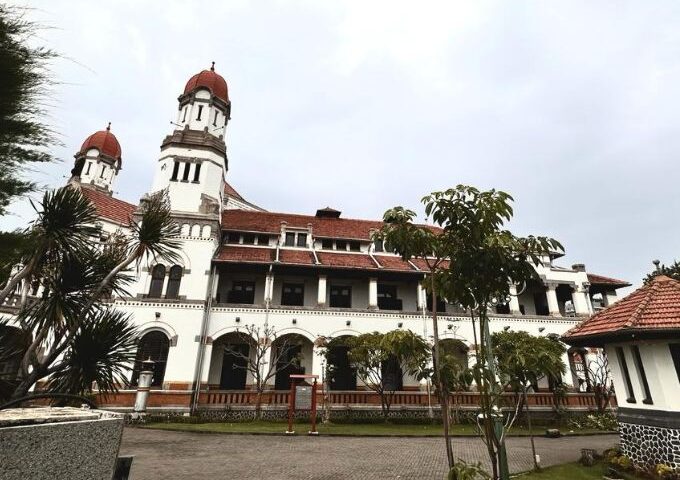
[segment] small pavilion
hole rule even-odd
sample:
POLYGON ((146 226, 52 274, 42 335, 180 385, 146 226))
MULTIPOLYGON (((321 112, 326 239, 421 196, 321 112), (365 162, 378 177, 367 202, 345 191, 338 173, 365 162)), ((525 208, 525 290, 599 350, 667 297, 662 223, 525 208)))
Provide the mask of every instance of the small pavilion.
POLYGON ((618 417, 622 452, 640 466, 651 466, 663 464, 680 470, 680 282, 663 275, 658 275, 649 282, 626 297, 592 316, 567 332, 562 338, 567 343, 576 347, 601 347, 606 352, 614 381, 618 406, 618 417))

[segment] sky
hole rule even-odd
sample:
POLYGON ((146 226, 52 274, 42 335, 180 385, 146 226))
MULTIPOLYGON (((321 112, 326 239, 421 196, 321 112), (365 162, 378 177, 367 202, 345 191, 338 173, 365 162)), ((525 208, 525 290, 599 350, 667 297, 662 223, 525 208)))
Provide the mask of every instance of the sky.
MULTIPOLYGON (((248 200, 269 210, 309 214, 326 205, 341 210, 344 217, 378 219, 386 209, 399 204, 422 212, 419 201, 424 194, 462 184, 505 190, 514 196, 515 215, 509 227, 517 234, 550 235, 563 243, 567 254, 559 264, 585 263, 589 271, 639 284, 656 258, 667 264, 679 257, 680 47, 680 2, 674 1, 390 1, 117 1, 46 1, 19 3, 32 8, 29 17, 48 27, 30 41, 54 48, 64 56, 51 66, 57 84, 49 94, 53 107, 47 120, 59 133, 63 145, 55 152, 63 161, 30 174, 46 188, 64 185, 83 139, 109 122, 122 147, 123 168, 115 185, 116 196, 134 203, 150 188, 161 141, 172 130, 179 97, 187 80, 212 62, 228 82, 233 114, 226 133, 229 162, 228 181, 248 200)), ((32 207, 25 200, 12 206, 12 214, 0 219, 0 229, 23 227, 32 217, 32 207)))

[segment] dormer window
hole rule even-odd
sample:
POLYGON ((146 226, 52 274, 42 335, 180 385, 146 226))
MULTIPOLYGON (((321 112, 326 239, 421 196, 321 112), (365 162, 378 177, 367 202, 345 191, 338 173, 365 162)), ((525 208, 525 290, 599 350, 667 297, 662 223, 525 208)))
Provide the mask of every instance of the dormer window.
POLYGON ((347 250, 347 241, 341 240, 336 240, 336 250, 340 250, 345 251, 347 250))
POLYGON ((232 244, 236 244, 240 243, 240 234, 237 232, 229 232, 227 236, 227 243, 232 244))
POLYGON ((288 231, 290 232, 286 232, 284 240, 284 247, 296 247, 303 248, 307 247, 307 242, 308 234, 304 232, 292 232, 288 231))
POLYGON ((242 243, 245 245, 253 245, 255 242, 255 234, 245 233, 242 237, 242 243))
POLYGON ((293 247, 295 244, 295 233, 291 232, 287 232, 285 236, 285 241, 284 245, 287 247, 293 247))
POLYGON ((257 240, 257 244, 263 246, 268 246, 269 244, 269 236, 267 235, 258 235, 257 240))
POLYGON ((360 242, 358 241, 350 241, 349 243, 349 247, 350 251, 352 251, 356 252, 360 251, 360 242))
POLYGON ((375 239, 373 242, 375 252, 384 252, 384 248, 382 239, 375 239))
POLYGON ((297 246, 300 247, 306 247, 307 243, 307 234, 303 233, 298 233, 297 238, 297 246))
POLYGON ((322 249, 328 250, 332 250, 333 248, 333 240, 331 239, 322 239, 322 249))

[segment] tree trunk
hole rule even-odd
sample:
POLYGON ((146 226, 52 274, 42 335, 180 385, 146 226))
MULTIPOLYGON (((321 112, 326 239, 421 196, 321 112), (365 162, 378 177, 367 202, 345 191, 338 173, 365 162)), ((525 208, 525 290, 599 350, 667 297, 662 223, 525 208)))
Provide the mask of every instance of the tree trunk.
POLYGON ((528 399, 527 390, 525 386, 524 391, 524 398, 525 408, 527 419, 527 424, 528 426, 533 458, 534 468, 537 471, 541 469, 537 461, 535 444, 534 437, 532 429, 531 415, 528 403, 528 399))
POLYGON ((434 351, 434 363, 435 371, 438 381, 438 391, 439 393, 445 444, 448 464, 450 470, 454 465, 454 461, 453 452, 450 440, 449 425, 448 390, 444 388, 444 383, 440 374, 440 354, 438 328, 438 319, 436 306, 437 296, 435 289, 435 285, 434 272, 431 272, 432 306, 433 329, 434 351))

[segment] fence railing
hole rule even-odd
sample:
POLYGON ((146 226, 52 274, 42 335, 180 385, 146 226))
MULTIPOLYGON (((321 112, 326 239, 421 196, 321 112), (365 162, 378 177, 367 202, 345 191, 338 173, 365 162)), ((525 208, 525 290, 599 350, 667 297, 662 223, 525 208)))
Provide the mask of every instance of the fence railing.
MULTIPOLYGON (((597 404, 593 393, 568 393, 558 397, 549 392, 539 392, 527 394, 527 402, 530 407, 542 408, 551 408, 557 404, 560 408, 587 409, 596 409, 597 404)), ((257 391, 226 391, 217 390, 200 393, 199 404, 207 406, 240 406, 255 405, 257 401, 257 391)), ((345 406, 380 405, 380 396, 373 391, 330 391, 328 397, 331 405, 345 406)), ((436 395, 425 392, 397 391, 392 396, 391 405, 418 406, 438 405, 439 401, 436 395)), ((479 392, 459 392, 451 395, 450 400, 452 404, 463 407, 474 407, 479 405, 479 392)), ((289 391, 267 391, 262 394, 261 405, 288 405, 289 399, 289 391)), ((502 400, 503 406, 515 406, 518 397, 513 393, 505 393, 502 400)), ((323 401, 324 393, 319 391, 317 399, 318 403, 323 401)), ((612 407, 617 405, 612 397, 612 407)))

